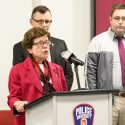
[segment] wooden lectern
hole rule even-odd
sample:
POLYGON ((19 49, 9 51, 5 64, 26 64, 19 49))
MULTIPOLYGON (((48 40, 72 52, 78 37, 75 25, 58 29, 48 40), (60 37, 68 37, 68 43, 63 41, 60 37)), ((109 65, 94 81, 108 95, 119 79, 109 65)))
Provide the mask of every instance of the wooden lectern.
POLYGON ((75 90, 77 91, 65 92, 52 93, 48 95, 47 95, 36 100, 30 103, 25 106, 26 112, 26 125, 81 125, 79 120, 83 117, 87 117, 86 118, 89 122, 85 124, 88 125, 112 125, 112 93, 115 93, 119 91, 120 90, 75 90), (89 121, 89 120, 93 120, 91 121, 89 121))

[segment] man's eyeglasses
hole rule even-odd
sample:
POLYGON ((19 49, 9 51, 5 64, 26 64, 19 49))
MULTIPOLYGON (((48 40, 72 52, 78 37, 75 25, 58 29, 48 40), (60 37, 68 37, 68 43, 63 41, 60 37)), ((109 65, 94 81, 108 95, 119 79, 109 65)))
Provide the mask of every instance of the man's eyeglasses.
POLYGON ((115 17, 111 17, 116 21, 120 21, 120 19, 123 21, 125 21, 125 17, 121 17, 117 16, 115 17))
POLYGON ((37 20, 33 18, 32 18, 34 21, 41 25, 42 24, 44 23, 49 24, 53 21, 51 20, 37 20))
POLYGON ((33 45, 37 45, 39 47, 44 47, 44 45, 48 46, 52 44, 51 43, 50 41, 39 41, 35 43, 33 43, 33 45))

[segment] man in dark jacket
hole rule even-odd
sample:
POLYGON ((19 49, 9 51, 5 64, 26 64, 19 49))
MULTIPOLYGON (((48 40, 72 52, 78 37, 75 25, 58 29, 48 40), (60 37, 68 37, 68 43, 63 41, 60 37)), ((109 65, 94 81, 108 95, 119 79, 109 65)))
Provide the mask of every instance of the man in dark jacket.
MULTIPOLYGON (((73 80, 73 74, 71 64, 69 63, 61 57, 61 54, 62 52, 67 50, 67 47, 65 41, 63 41, 63 40, 52 37, 51 38, 50 55, 50 60, 55 63, 59 65, 63 68, 66 80, 68 85, 66 86, 68 86, 68 90, 70 90, 72 86, 73 80)), ((42 5, 38 6, 34 8, 31 16, 30 23, 32 27, 39 27, 43 28, 48 31, 52 22, 52 16, 50 10, 45 6, 40 6, 42 5)), ((25 59, 28 55, 26 51, 22 46, 21 42, 17 43, 16 43, 13 48, 13 65, 17 64, 25 60, 25 59)))

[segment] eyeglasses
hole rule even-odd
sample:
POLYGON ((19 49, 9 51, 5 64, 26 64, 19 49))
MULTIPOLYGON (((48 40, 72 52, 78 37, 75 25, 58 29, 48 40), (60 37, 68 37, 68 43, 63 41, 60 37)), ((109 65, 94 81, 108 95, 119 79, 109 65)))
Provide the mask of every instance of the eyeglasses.
POLYGON ((37 45, 37 47, 44 47, 44 45, 48 46, 52 44, 51 43, 50 41, 39 41, 35 43, 33 43, 33 45, 37 45))
POLYGON ((116 21, 120 21, 120 19, 123 21, 125 21, 125 17, 121 17, 117 16, 115 17, 111 17, 116 21))
POLYGON ((34 21, 41 25, 42 24, 44 23, 49 24, 53 21, 51 20, 37 20, 33 18, 32 18, 34 21))

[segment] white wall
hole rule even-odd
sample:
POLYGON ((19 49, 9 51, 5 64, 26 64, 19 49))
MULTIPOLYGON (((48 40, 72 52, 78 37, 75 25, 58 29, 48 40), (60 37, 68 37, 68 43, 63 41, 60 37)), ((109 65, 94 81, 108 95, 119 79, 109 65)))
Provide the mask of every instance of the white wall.
MULTIPOLYGON (((73 41, 74 47, 73 45, 74 50, 73 51, 80 60, 81 58, 84 62, 84 59, 87 49, 88 46, 90 41, 91 32, 91 28, 90 24, 91 24, 90 18, 91 20, 90 10, 91 12, 90 5, 91 0, 86 0, 88 1, 82 0, 77 0, 77 1, 75 0, 74 3, 74 7, 73 11, 74 15, 73 18, 74 16, 74 25, 73 23, 74 28, 73 30, 74 32, 73 37, 74 35, 73 41)), ((79 66, 78 69, 79 67, 79 75, 81 86, 81 87, 85 87, 84 72, 84 67, 79 66)), ((77 85, 76 86, 76 82, 75 80, 72 88, 73 89, 75 89, 77 85)))
POLYGON ((0 2, 0 110, 8 108, 7 102, 8 88, 8 77, 10 69, 12 65, 12 56, 13 52, 12 50, 14 43, 18 42, 18 41, 22 40, 23 35, 28 28, 30 27, 29 23, 29 19, 32 9, 32 1, 30 0, 4 0, 0 2))
MULTIPOLYGON (((0 110, 3 109, 8 109, 7 102, 6 104, 8 92, 8 77, 12 63, 13 45, 17 42, 23 39, 23 35, 30 27, 29 22, 29 20, 32 10, 32 6, 33 7, 39 4, 43 4, 49 7, 52 12, 53 20, 50 31, 53 36, 60 38, 66 41, 68 47, 70 51, 74 53, 79 59, 84 60, 84 58, 88 45, 90 41, 90 1, 92 0, 38 0, 11 0, 13 1, 7 0, 3 0, 5 1, 1 1, 0 8, 0 13, 1 17, 0 22, 0 34, 1 39, 0 44, 1 42, 0 49, 0 59, 1 57, 0 66, 0 110)), ((83 67, 79 67, 79 72, 81 84, 84 88, 84 86, 83 67)), ((72 88, 73 89, 77 88, 76 82, 76 78, 74 81, 75 81, 72 88)))

